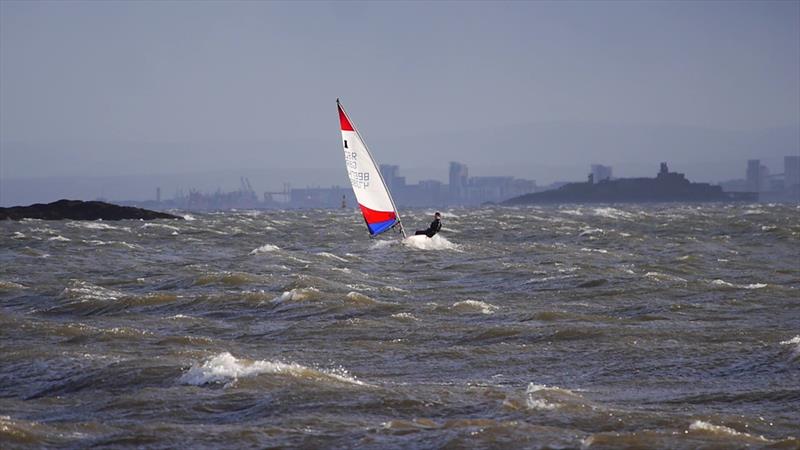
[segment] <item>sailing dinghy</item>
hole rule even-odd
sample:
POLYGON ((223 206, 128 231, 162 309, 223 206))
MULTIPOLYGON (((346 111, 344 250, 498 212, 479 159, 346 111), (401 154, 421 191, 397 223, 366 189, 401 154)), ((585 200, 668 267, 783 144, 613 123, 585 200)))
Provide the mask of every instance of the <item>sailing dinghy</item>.
POLYGON ((343 147, 347 172, 356 198, 372 238, 397 226, 405 239, 406 235, 397 209, 379 169, 367 146, 353 123, 349 118, 338 98, 337 105, 340 121, 343 147))

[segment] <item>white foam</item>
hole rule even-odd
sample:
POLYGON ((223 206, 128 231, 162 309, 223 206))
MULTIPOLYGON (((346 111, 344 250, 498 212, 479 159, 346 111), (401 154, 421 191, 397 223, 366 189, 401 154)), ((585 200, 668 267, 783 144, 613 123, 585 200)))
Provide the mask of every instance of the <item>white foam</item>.
POLYGON ((541 398, 537 398, 534 396, 546 393, 547 391, 560 392, 570 395, 575 395, 571 391, 555 387, 549 387, 545 385, 530 383, 526 390, 526 404, 529 409, 540 410, 552 410, 562 406, 560 403, 554 402, 541 398))
POLYGON ((108 301, 116 300, 124 296, 123 293, 109 289, 94 285, 88 282, 80 280, 71 280, 69 284, 61 293, 61 297, 64 298, 76 299, 82 302, 93 300, 108 301))
POLYGON ((317 255, 329 258, 337 261, 344 262, 349 262, 349 261, 343 258, 328 252, 318 252, 317 255))
POLYGON ((221 383, 227 386, 233 385, 240 378, 252 377, 262 374, 281 374, 300 378, 322 380, 329 380, 358 385, 366 384, 349 375, 345 370, 341 369, 334 371, 319 371, 294 363, 285 363, 259 360, 253 361, 242 359, 237 359, 228 352, 223 352, 204 362, 200 365, 195 365, 180 377, 181 384, 200 386, 208 384, 221 383))
POLYGON ((22 239, 26 238, 26 235, 18 231, 12 235, 12 239, 22 239))
POLYGON ((737 431, 729 427, 711 424, 711 423, 699 420, 695 420, 690 426, 689 429, 695 431, 704 431, 719 434, 753 438, 762 441, 769 441, 762 436, 757 436, 742 432, 737 431))
POLYGON ((789 340, 783 341, 780 342, 781 345, 793 346, 792 350, 791 351, 794 356, 800 356, 800 335, 798 335, 789 340))
POLYGON ((601 249, 581 248, 580 251, 587 252, 592 252, 596 253, 607 254, 609 250, 601 249))
POLYGON ((171 225, 167 225, 165 224, 148 222, 148 223, 143 224, 141 228, 160 228, 169 230, 177 232, 181 230, 177 227, 171 225))
POLYGON ((789 340, 785 341, 781 341, 780 344, 785 345, 790 345, 795 344, 800 345, 800 335, 798 335, 789 340))
POLYGON ((131 229, 128 227, 121 227, 109 225, 105 223, 99 222, 69 222, 66 226, 75 227, 80 227, 89 229, 100 230, 106 230, 104 231, 112 230, 116 230, 120 231, 131 232, 131 229))
POLYGON ((711 285, 728 288, 745 289, 751 290, 752 289, 760 289, 768 286, 767 284, 761 283, 755 283, 744 285, 739 285, 727 282, 721 279, 716 279, 711 281, 711 285))
POLYGON ((605 231, 599 228, 585 228, 580 232, 579 236, 592 236, 598 234, 603 234, 604 232, 605 231))
POLYGON ((658 272, 647 272, 644 277, 653 279, 659 281, 685 282, 687 281, 680 277, 675 276, 662 273, 658 272))
POLYGON ((418 321, 419 319, 410 313, 406 312, 402 312, 400 313, 396 313, 391 315, 391 317, 399 320, 406 321, 418 321))
POLYGON ((403 244, 409 247, 424 250, 458 250, 458 245, 451 242, 445 238, 437 234, 430 238, 424 235, 420 235, 410 236, 403 240, 403 244))
POLYGON ((602 208, 594 208, 594 213, 599 216, 615 219, 623 218, 626 219, 630 219, 634 217, 634 215, 625 211, 620 210, 615 208, 607 207, 602 208))
POLYGON ((248 254, 252 255, 255 255, 263 253, 272 252, 280 250, 281 249, 277 246, 272 244, 265 244, 253 250, 248 254))
POLYGON ((312 286, 307 288, 298 288, 283 292, 281 295, 273 299, 273 302, 279 303, 291 301, 302 301, 311 299, 317 295, 320 291, 312 286))
POLYGON ((457 302, 452 305, 452 309, 459 311, 466 312, 478 312, 489 315, 493 313, 498 310, 497 306, 482 301, 474 300, 466 300, 457 302))
POLYGON ((184 214, 186 215, 182 215, 183 219, 187 221, 193 221, 197 219, 193 216, 189 214, 184 214))
POLYGON ((25 289, 27 288, 23 285, 13 282, 0 280, 0 290, 25 289))
POLYGON ((56 236, 48 238, 48 241, 53 241, 68 242, 72 240, 70 239, 60 235, 56 235, 56 236))

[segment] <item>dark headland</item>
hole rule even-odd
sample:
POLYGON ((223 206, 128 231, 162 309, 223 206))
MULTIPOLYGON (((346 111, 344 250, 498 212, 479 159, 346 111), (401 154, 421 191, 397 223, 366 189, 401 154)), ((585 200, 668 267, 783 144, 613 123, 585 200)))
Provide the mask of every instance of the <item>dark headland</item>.
POLYGON ((40 219, 45 220, 134 220, 141 219, 145 220, 160 219, 183 219, 175 215, 133 207, 121 206, 98 201, 91 201, 69 200, 64 199, 48 204, 35 204, 28 206, 20 206, 5 208, 0 208, 0 220, 40 219))
POLYGON ((731 193, 724 192, 720 186, 703 183, 690 182, 683 173, 669 172, 666 163, 662 163, 660 171, 655 178, 627 178, 611 180, 601 180, 595 183, 590 174, 588 181, 583 183, 570 183, 553 190, 527 194, 512 198, 502 203, 504 205, 516 205, 550 203, 606 203, 629 202, 702 202, 725 201, 758 201, 758 193, 742 192, 731 193))

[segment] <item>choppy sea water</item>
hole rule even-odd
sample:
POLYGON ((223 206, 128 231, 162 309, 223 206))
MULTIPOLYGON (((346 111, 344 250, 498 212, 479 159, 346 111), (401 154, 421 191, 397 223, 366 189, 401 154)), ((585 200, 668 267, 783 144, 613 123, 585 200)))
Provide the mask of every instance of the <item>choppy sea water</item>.
MULTIPOLYGON (((0 222, 0 447, 119 447, 506 448, 798 448, 800 435, 800 209, 792 205, 647 205, 460 209, 444 210, 442 239, 401 244, 395 235, 371 241, 355 210, 249 211, 189 215, 185 221, 59 222, 38 221, 0 222)), ((427 227, 432 210, 402 211, 407 228, 427 227)))

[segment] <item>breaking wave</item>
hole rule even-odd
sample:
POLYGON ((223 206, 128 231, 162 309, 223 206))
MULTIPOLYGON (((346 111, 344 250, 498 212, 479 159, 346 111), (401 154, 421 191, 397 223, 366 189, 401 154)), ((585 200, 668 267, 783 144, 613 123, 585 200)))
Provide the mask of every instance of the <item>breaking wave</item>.
POLYGON ((272 244, 266 244, 252 250, 249 255, 256 255, 258 254, 272 252, 280 250, 281 249, 277 246, 272 244))
POLYGON ((497 306, 482 301, 474 300, 465 300, 457 302, 452 305, 452 309, 459 312, 463 312, 472 313, 477 312, 488 315, 492 314, 498 310, 497 306))
POLYGON ((222 384, 227 387, 235 385, 239 378, 254 377, 263 374, 279 374, 307 380, 337 382, 358 385, 367 385, 341 369, 334 371, 323 371, 310 368, 299 364, 256 360, 239 359, 227 352, 223 352, 207 360, 201 364, 192 366, 189 370, 180 377, 180 384, 200 386, 211 384, 222 384))

